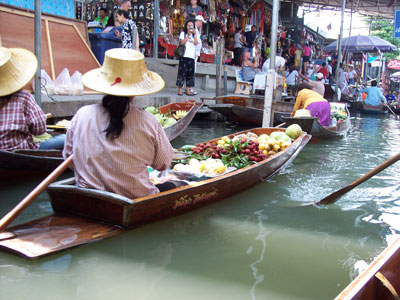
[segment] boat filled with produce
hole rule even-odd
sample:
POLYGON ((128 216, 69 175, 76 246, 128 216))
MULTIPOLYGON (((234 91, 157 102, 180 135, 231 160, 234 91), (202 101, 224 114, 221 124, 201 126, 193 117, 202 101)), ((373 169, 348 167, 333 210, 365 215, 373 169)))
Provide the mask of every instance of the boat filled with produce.
POLYGON ((287 128, 285 132, 281 131, 274 131, 269 135, 264 133, 259 135, 251 131, 235 135, 232 138, 225 136, 217 140, 201 143, 194 145, 185 145, 180 150, 190 155, 187 158, 177 161, 172 170, 179 173, 184 173, 201 176, 212 177, 220 175, 261 162, 283 150, 291 145, 293 140, 299 137, 302 133, 301 127, 296 124, 287 128))

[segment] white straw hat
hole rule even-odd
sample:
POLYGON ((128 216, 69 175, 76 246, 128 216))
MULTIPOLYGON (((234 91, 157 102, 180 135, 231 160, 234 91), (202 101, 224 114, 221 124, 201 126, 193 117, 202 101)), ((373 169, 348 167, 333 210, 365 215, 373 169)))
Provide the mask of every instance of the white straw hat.
POLYGON ((115 48, 105 52, 105 58, 103 64, 100 68, 89 71, 82 76, 82 81, 85 86, 93 90, 110 95, 123 96, 137 96, 155 93, 163 89, 165 84, 161 76, 156 73, 147 70, 143 54, 135 50, 119 48, 115 48))
POLYGON ((21 90, 24 86, 28 84, 35 74, 38 64, 36 57, 31 51, 25 49, 19 48, 8 48, 0 47, 0 96, 4 96, 9 95, 17 91, 21 90))

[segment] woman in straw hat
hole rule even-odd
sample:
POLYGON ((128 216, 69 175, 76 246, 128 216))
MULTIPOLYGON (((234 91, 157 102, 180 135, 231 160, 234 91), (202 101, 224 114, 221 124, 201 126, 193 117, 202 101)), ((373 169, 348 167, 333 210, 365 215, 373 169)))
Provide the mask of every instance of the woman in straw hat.
POLYGON ((310 111, 311 116, 319 118, 322 126, 329 126, 330 122, 330 106, 329 102, 316 92, 312 90, 312 86, 307 83, 303 83, 299 85, 298 92, 295 104, 292 112, 291 117, 295 116, 297 110, 302 109, 306 109, 310 111))
POLYGON ((0 47, 0 149, 8 151, 16 149, 62 149, 64 144, 65 135, 61 135, 47 140, 40 143, 34 142, 33 135, 40 135, 46 132, 46 117, 44 113, 35 101, 32 95, 22 89, 31 81, 37 69, 38 64, 35 55, 31 52, 25 49, 17 48, 6 48, 0 47))
POLYGON ((150 181, 147 166, 159 170, 163 170, 170 166, 173 155, 173 149, 160 123, 152 114, 132 105, 133 96, 151 94, 160 91, 164 86, 164 81, 158 74, 148 71, 145 65, 144 56, 136 50, 117 48, 105 51, 105 59, 101 68, 92 70, 83 75, 82 81, 85 86, 93 90, 106 94, 103 98, 101 104, 88 105, 80 108, 71 121, 71 127, 67 134, 63 155, 65 158, 73 153, 75 178, 78 186, 108 191, 131 198, 135 198, 153 194, 185 184, 179 181, 167 182, 156 186, 150 181))

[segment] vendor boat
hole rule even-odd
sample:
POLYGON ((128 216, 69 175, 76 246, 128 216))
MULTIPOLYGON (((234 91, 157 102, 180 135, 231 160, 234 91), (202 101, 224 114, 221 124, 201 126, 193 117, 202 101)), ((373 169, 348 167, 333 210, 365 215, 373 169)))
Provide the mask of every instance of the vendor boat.
POLYGON ((388 108, 384 105, 366 105, 363 101, 360 107, 361 113, 370 114, 384 114, 388 112, 387 109, 388 108))
POLYGON ((400 291, 400 237, 393 244, 389 246, 360 274, 334 299, 337 300, 373 300, 377 299, 382 300, 399 299, 400 291))
MULTIPOLYGON (((0 150, 0 179, 9 178, 23 175, 34 176, 40 176, 48 174, 55 169, 58 165, 62 163, 63 159, 61 150, 24 150, 4 151, 0 150)), ((188 126, 193 119, 196 113, 202 105, 202 103, 197 103, 193 102, 176 103, 172 103, 159 107, 159 111, 162 113, 174 113, 179 110, 187 111, 186 115, 174 124, 164 129, 170 141, 180 135, 188 126)), ((48 125, 49 128, 66 132, 66 127, 57 125, 48 125)))
MULTIPOLYGON (((215 177, 207 178, 171 190, 148 196, 135 199, 131 199, 109 192, 77 187, 73 178, 57 182, 49 186, 48 190, 54 214, 43 218, 12 227, 0 234, 0 248, 30 259, 41 257, 56 252, 118 234, 130 228, 134 228, 149 223, 182 214, 198 208, 204 205, 229 197, 249 188, 256 184, 273 176, 288 165, 299 153, 312 137, 303 132, 300 136, 284 149, 259 162, 250 165, 215 177)), ((276 128, 258 128, 240 132, 234 135, 253 133, 258 135, 265 134, 270 134, 274 131, 284 131, 284 129, 276 128)), ((215 146, 219 139, 208 141, 215 146)), ((235 137, 232 133, 229 138, 235 137)))
MULTIPOLYGON (((227 117, 228 120, 243 124, 247 124, 261 126, 263 119, 264 97, 255 95, 250 96, 238 95, 229 95, 225 96, 216 97, 216 104, 208 104, 207 106, 211 109, 227 117)), ((283 123, 282 116, 289 116, 293 109, 295 97, 285 97, 287 101, 283 100, 279 101, 275 100, 272 103, 272 108, 274 115, 274 124, 278 124, 283 123)))
MULTIPOLYGON (((347 134, 351 127, 350 113, 346 106, 344 107, 348 117, 344 120, 338 121, 336 125, 328 127, 321 125, 319 118, 306 116, 298 117, 283 117, 284 122, 286 127, 294 124, 298 124, 303 130, 312 135, 313 139, 326 139, 338 137, 341 137, 347 134)), ((343 103, 330 102, 333 105, 343 105, 343 103)))

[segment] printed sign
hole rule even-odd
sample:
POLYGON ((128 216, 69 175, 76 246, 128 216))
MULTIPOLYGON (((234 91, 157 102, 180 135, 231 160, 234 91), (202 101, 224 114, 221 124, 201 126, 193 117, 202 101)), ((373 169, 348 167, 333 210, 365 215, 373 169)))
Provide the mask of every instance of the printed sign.
POLYGON ((400 10, 395 10, 394 26, 393 33, 393 37, 396 38, 400 38, 400 10))

